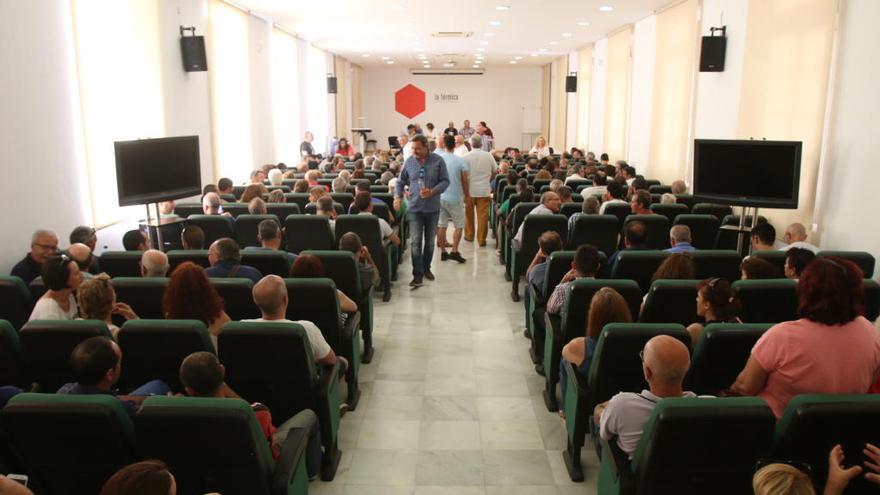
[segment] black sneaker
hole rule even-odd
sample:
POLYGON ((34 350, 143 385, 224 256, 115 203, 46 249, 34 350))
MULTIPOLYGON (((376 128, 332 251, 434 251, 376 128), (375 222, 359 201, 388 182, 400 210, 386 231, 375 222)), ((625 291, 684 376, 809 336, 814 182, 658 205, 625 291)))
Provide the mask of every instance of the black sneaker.
POLYGON ((423 284, 423 280, 422 276, 415 276, 411 282, 410 282, 409 286, 414 288, 421 287, 423 284))
POLYGON ((425 278, 432 281, 435 280, 435 277, 433 273, 432 273, 429 268, 428 270, 426 270, 424 274, 424 278, 425 278))
POLYGON ((450 254, 445 251, 442 251, 441 254, 441 261, 445 261, 451 258, 450 254))
POLYGON ((451 252, 448 257, 453 260, 457 261, 459 263, 465 263, 466 261, 459 252, 455 251, 457 252, 451 252))

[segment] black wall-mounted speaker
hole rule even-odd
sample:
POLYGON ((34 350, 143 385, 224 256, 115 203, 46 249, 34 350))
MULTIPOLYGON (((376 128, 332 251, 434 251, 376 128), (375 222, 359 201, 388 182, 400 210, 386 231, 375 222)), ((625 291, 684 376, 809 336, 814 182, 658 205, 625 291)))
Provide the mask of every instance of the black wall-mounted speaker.
POLYGON ((702 39, 700 59, 700 72, 721 72, 724 70, 726 46, 726 36, 704 36, 702 39))
POLYGON ((204 36, 185 36, 180 38, 184 70, 188 72, 208 71, 204 39, 204 36))
POLYGON ((577 93, 577 76, 572 75, 566 77, 566 93, 577 93))
POLYGON ((327 90, 328 94, 337 94, 337 78, 334 76, 328 76, 327 79, 327 90))

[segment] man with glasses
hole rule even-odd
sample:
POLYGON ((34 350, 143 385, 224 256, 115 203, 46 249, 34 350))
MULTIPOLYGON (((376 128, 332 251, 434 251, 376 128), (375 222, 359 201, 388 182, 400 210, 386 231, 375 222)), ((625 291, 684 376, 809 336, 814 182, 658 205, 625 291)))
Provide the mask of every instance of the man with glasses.
POLYGON ((27 285, 36 278, 40 276, 43 264, 52 256, 56 254, 58 245, 58 239, 56 234, 49 230, 44 230, 40 229, 32 234, 31 251, 20 261, 13 268, 10 275, 20 277, 27 285))
POLYGON ((645 424, 651 415, 655 405, 663 398, 678 397, 697 397, 693 392, 684 391, 682 384, 690 365, 690 357, 688 348, 676 338, 666 335, 659 335, 649 339, 640 355, 644 376, 649 386, 649 390, 644 390, 640 393, 624 392, 618 393, 605 403, 597 405, 594 412, 594 421, 600 425, 600 436, 608 442, 615 438, 618 445, 631 459, 640 440, 645 424))

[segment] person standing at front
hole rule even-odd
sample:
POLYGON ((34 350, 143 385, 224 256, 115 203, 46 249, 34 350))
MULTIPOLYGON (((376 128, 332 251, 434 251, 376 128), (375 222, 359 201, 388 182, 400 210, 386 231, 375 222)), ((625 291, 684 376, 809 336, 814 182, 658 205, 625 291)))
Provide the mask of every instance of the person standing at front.
POLYGON ((450 184, 448 173, 444 160, 438 155, 429 152, 427 138, 418 134, 412 141, 413 154, 405 162, 396 186, 394 204, 394 209, 399 210, 402 197, 406 191, 408 203, 408 220, 410 224, 411 248, 413 279, 409 285, 414 288, 422 285, 424 277, 433 280, 434 276, 430 269, 433 255, 436 230, 440 213, 440 196, 450 184))

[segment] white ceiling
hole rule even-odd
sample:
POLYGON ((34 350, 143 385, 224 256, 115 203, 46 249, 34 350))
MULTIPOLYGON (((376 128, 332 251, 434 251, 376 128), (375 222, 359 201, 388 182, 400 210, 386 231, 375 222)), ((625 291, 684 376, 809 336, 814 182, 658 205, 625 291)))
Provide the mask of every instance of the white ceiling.
POLYGON ((546 64, 553 58, 596 41, 615 29, 648 16, 674 0, 480 0, 453 2, 432 2, 416 0, 232 0, 237 4, 294 32, 318 46, 363 66, 421 68, 424 62, 417 56, 422 53, 432 68, 443 68, 443 63, 453 60, 458 68, 471 68, 479 53, 485 57, 482 66, 533 66, 546 64), (440 31, 472 32, 469 38, 433 38, 430 33, 440 31), (611 7, 612 11, 600 11, 603 6, 611 7), (508 6, 509 10, 499 10, 498 6, 508 6))

